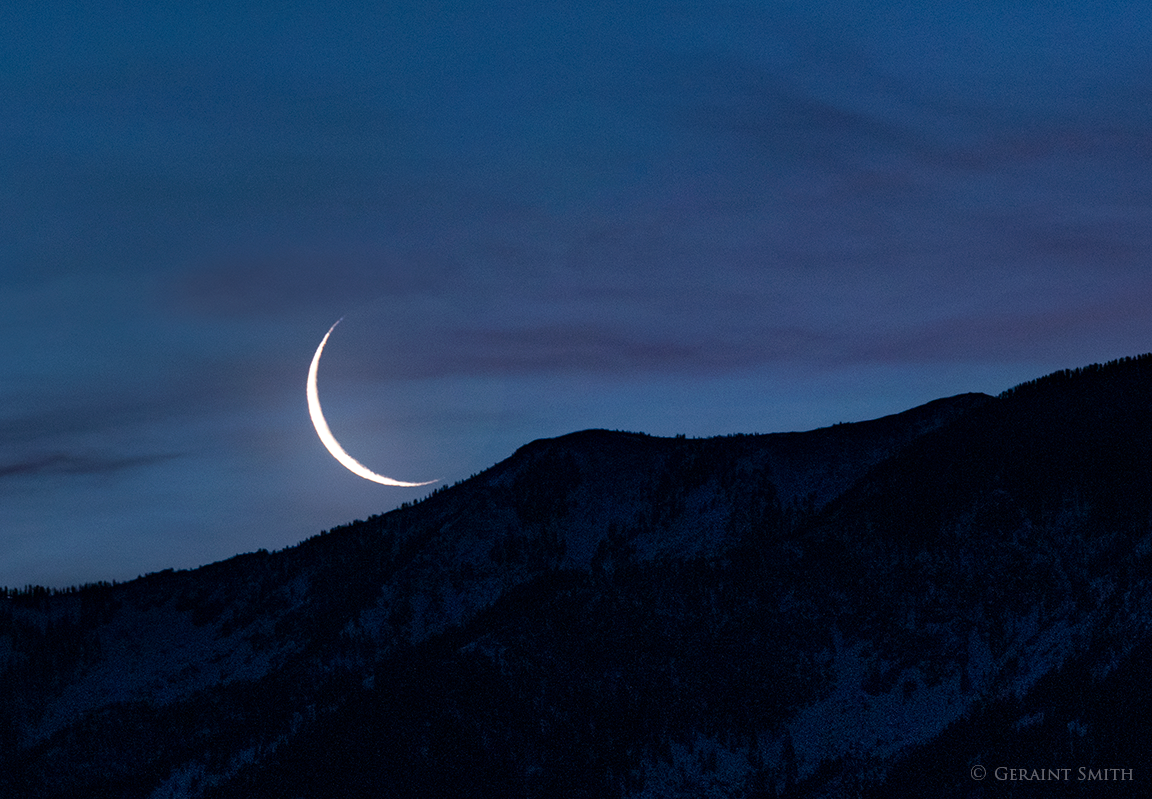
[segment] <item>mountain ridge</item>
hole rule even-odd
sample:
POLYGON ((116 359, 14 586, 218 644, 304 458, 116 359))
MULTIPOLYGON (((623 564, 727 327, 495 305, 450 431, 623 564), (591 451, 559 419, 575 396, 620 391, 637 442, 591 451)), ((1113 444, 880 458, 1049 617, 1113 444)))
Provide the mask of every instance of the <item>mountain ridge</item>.
POLYGON ((592 429, 531 442, 489 469, 400 510, 338 527, 281 551, 249 553, 207 566, 66 592, 9 592, 0 613, 0 795, 275 796, 272 785, 295 784, 301 796, 369 793, 367 785, 479 795, 663 796, 683 788, 697 795, 876 795, 916 784, 921 795, 962 796, 977 788, 967 772, 984 739, 1011 747, 1096 749, 1090 760, 1136 752, 1116 731, 1136 728, 1126 715, 1105 726, 1090 707, 1060 699, 1054 685, 1080 684, 1082 693, 1114 707, 1120 685, 1142 685, 1138 664, 1147 658, 1152 597, 1145 574, 1152 543, 1152 355, 1042 377, 993 397, 964 393, 875 420, 800 432, 682 440, 592 429), (994 733, 962 740, 955 733, 983 719, 994 733), (341 765, 302 767, 336 747, 341 765))

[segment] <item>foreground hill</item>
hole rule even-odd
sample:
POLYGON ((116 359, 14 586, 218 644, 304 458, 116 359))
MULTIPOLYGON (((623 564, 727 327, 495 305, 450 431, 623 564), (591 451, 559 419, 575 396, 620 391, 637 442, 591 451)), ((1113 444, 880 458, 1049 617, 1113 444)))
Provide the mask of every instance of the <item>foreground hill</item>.
POLYGON ((410 507, 329 531, 290 549, 68 593, 26 591, 0 601, 0 796, 74 797, 583 796, 969 796, 1144 795, 1152 616, 1152 356, 1043 377, 995 398, 968 393, 882 419, 799 433, 692 440, 591 430, 529 444, 499 465, 410 507), (1070 770, 1067 781, 999 781, 997 767, 1070 770), (1123 782, 1079 781, 1081 766, 1090 775, 1128 776, 1123 782), (970 777, 975 765, 989 770, 983 783, 970 777))

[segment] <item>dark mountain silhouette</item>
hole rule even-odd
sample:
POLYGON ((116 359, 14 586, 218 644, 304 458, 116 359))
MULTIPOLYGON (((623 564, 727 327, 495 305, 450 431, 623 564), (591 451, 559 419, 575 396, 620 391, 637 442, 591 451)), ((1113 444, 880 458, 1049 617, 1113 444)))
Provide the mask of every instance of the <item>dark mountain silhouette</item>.
POLYGON ((687 439, 593 430, 530 443, 501 464, 413 505, 329 531, 282 552, 248 554, 202 568, 65 591, 9 590, 0 601, 0 797, 314 797, 399 796, 648 797, 1147 796, 1147 726, 1152 655, 1152 355, 1042 377, 994 398, 974 393, 944 399, 883 419, 800 433, 687 439), (998 779, 1003 767, 1050 779, 998 779))

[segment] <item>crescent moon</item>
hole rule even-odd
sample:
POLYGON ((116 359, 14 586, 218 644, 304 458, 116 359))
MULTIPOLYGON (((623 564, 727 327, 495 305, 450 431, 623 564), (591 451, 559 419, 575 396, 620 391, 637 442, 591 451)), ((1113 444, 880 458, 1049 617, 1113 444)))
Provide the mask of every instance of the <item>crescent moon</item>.
POLYGON ((323 338, 312 359, 307 380, 307 398, 310 417, 320 440, 335 459, 353 473, 365 479, 385 485, 403 487, 416 487, 430 484, 438 481, 414 482, 400 481, 375 473, 347 453, 333 435, 323 415, 318 395, 317 382, 318 367, 323 350, 332 332, 342 319, 332 326, 323 338))

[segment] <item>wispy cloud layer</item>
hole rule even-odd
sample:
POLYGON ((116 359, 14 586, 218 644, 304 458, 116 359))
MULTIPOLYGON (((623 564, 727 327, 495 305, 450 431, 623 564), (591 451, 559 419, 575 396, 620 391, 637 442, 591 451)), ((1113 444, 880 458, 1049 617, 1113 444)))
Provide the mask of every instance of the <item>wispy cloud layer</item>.
MULTIPOLYGON (((872 388, 884 381, 936 391, 997 390, 1046 370, 1148 350, 1152 239, 1151 11, 1142 3, 831 2, 705 6, 662 1, 585 6, 504 1, 489 3, 220 4, 190 10, 129 2, 114 6, 51 2, 0 11, 0 92, 7 110, 0 132, 0 374, 0 474, 42 484, 44 502, 69 507, 65 486, 106 471, 117 523, 142 530, 170 524, 172 479, 205 494, 186 511, 212 538, 245 501, 268 510, 268 532, 250 529, 218 552, 288 543, 321 527, 395 503, 338 479, 318 498, 293 483, 325 464, 306 423, 302 370, 327 326, 347 315, 322 368, 321 389, 342 436, 412 460, 375 465, 445 476, 472 473, 534 436, 561 433, 577 419, 613 428, 626 420, 671 418, 661 391, 675 382, 677 418, 709 418, 719 396, 732 400, 723 423, 759 430, 825 418, 820 413, 764 419, 764 408, 794 406, 747 391, 749 381, 827 397, 827 385, 842 386, 841 406, 887 413, 930 398, 919 389, 872 388), (198 453, 148 466, 156 452, 198 453)), ((26 506, 21 525, 43 513, 49 506, 26 506)))

